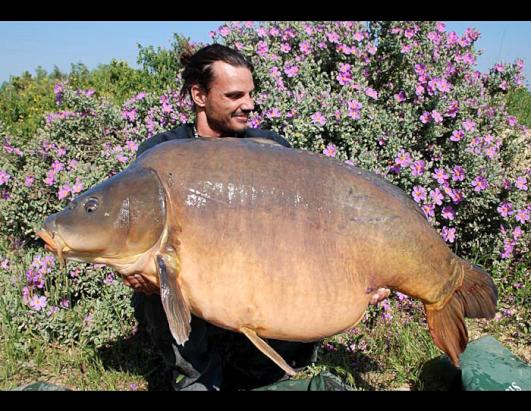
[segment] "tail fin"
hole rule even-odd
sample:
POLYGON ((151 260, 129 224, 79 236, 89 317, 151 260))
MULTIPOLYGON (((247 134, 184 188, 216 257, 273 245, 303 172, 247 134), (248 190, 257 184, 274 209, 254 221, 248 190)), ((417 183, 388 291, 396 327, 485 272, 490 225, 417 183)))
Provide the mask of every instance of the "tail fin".
POLYGON ((459 366, 459 355, 465 350, 468 340, 468 335, 464 320, 465 317, 472 318, 490 318, 494 317, 496 309, 497 293, 496 288, 489 274, 479 267, 469 263, 464 260, 460 260, 464 271, 463 283, 446 304, 439 310, 426 309, 429 330, 436 345, 448 355, 455 366, 459 366))

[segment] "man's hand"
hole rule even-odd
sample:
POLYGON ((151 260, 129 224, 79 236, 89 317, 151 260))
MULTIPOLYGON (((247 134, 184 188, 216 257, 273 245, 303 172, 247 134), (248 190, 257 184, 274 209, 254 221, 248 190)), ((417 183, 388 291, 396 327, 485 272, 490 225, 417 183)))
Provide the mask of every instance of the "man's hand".
POLYGON ((149 295, 156 293, 161 293, 158 287, 149 281, 144 278, 141 274, 134 274, 124 277, 123 280, 124 284, 128 286, 133 288, 136 292, 142 292, 149 295))

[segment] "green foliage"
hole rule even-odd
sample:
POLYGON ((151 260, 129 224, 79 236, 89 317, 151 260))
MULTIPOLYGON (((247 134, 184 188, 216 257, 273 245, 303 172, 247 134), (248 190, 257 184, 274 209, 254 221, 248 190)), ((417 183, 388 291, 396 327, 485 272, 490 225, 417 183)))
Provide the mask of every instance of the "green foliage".
POLYGON ((531 127, 531 92, 523 87, 521 87, 510 91, 507 96, 507 109, 510 114, 517 117, 519 122, 527 127, 531 127))

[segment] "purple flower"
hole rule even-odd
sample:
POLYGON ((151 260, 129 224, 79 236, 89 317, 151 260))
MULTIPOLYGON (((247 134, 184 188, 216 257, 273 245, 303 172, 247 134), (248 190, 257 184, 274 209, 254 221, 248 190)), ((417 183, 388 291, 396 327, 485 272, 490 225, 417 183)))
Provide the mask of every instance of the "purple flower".
POLYGON ((468 132, 472 132, 475 131, 476 124, 473 120, 469 119, 466 119, 462 124, 463 128, 468 132))
POLYGON ((395 100, 399 103, 405 101, 406 99, 406 95, 404 91, 402 89, 400 92, 394 95, 395 100))
POLYGON ((299 44, 299 48, 302 53, 306 55, 310 54, 312 49, 310 44, 308 41, 304 41, 299 44))
POLYGON ((22 290, 22 300, 23 304, 28 305, 30 300, 30 291, 29 287, 25 286, 22 290))
POLYGON ((0 264, 0 268, 7 271, 9 268, 9 261, 6 257, 6 259, 1 260, 0 264))
POLYGON ((455 241, 455 237, 456 229, 454 228, 449 228, 445 226, 443 226, 441 234, 443 239, 447 242, 452 243, 455 241))
POLYGON ((75 183, 72 187, 71 191, 72 191, 73 194, 78 193, 82 191, 84 187, 83 184, 79 178, 80 177, 76 177, 76 179, 75 183))
POLYGON ((402 149, 398 154, 396 158, 395 159, 395 163, 403 167, 406 167, 410 165, 412 160, 409 152, 406 152, 402 149))
POLYGON ((513 116, 508 116, 506 117, 507 123, 510 127, 511 125, 511 127, 516 125, 517 123, 517 118, 513 116))
POLYGON ((420 160, 416 161, 411 165, 412 175, 415 176, 419 176, 423 174, 425 170, 425 163, 423 160, 420 160))
POLYGON ((268 52, 268 46, 266 42, 264 41, 259 41, 256 46, 256 52, 259 56, 264 57, 268 52))
POLYGON ((463 181, 465 177, 465 171, 462 166, 457 165, 453 168, 452 173, 452 180, 455 181, 463 181))
POLYGON ((71 308, 70 307, 70 302, 66 297, 64 298, 60 301, 60 306, 65 309, 71 308))
POLYGON ((279 109, 277 107, 273 107, 265 113, 267 115, 265 116, 271 119, 281 117, 281 113, 279 109))
POLYGON ((450 138, 451 141, 459 142, 464 136, 464 131, 460 129, 458 130, 454 130, 450 138))
POLYGON ((449 194, 450 198, 451 196, 452 201, 455 205, 459 204, 464 198, 464 195, 463 195, 461 190, 457 189, 453 189, 449 194))
POLYGON ((368 86, 365 90, 365 94, 369 97, 374 98, 372 99, 376 100, 378 99, 378 95, 377 91, 369 87, 368 86))
POLYGON ((362 105, 359 101, 355 100, 350 100, 348 103, 348 111, 349 109, 348 115, 353 119, 359 119, 360 117, 360 113, 362 106, 362 105))
POLYGON ((332 32, 328 33, 327 31, 326 36, 329 42, 334 43, 339 43, 339 36, 336 32, 332 32))
POLYGON ((516 210, 515 216, 516 220, 520 223, 524 224, 525 222, 529 220, 529 212, 527 208, 524 208, 517 211, 516 210))
POLYGON ((107 285, 112 285, 115 279, 115 277, 113 273, 109 273, 103 281, 104 284, 107 285))
POLYGON ((63 170, 65 165, 57 160, 52 163, 52 170, 55 172, 53 173, 57 173, 63 170))
POLYGON ((435 206, 432 204, 425 204, 421 207, 427 219, 428 218, 429 220, 429 217, 434 217, 435 214, 434 213, 435 206))
POLYGON ((453 220, 454 220, 455 216, 455 212, 453 208, 450 206, 446 206, 442 208, 441 214, 444 219, 453 220))
POLYGON ((280 47, 280 50, 284 53, 289 53, 291 50, 291 45, 290 47, 289 43, 282 43, 280 47))
POLYGON ((427 192, 425 188, 417 185, 413 187, 412 195, 415 202, 420 203, 421 201, 425 201, 427 197, 427 192))
POLYGON ((122 111, 122 118, 123 118, 131 123, 135 121, 137 117, 137 110, 134 108, 131 109, 122 111))
POLYGON ((417 85, 415 89, 415 94, 420 97, 421 96, 424 94, 425 90, 425 88, 421 85, 417 85))
POLYGON ((440 188, 435 188, 435 190, 430 190, 429 197, 430 195, 430 197, 436 205, 442 205, 442 200, 444 199, 444 195, 442 193, 439 189, 440 188))
POLYGON ((506 239, 504 242, 504 250, 501 254, 502 259, 506 259, 510 257, 513 251, 514 245, 515 244, 513 240, 506 239))
POLYGON ((511 215, 512 215, 513 208, 512 210, 512 204, 508 202, 501 202, 497 208, 498 213, 503 217, 505 218, 511 215))
POLYGON ((523 234, 523 232, 520 226, 516 226, 512 232, 514 240, 518 240, 523 234))
POLYGON ((286 64, 285 68, 284 66, 284 71, 288 77, 292 78, 293 77, 297 76, 298 72, 299 74, 299 70, 298 66, 294 65, 286 64))
POLYGON ((138 385, 134 383, 131 383, 130 386, 129 385, 131 391, 137 391, 138 389, 138 385))
POLYGON ((335 145, 330 143, 323 151, 323 154, 326 156, 331 157, 335 157, 337 152, 337 149, 335 145))
POLYGON ((434 109, 431 113, 431 115, 435 123, 441 123, 443 120, 443 118, 441 114, 435 110, 434 109))
POLYGON ((6 184, 10 180, 11 176, 4 170, 0 170, 0 186, 6 184))
POLYGON ((33 310, 38 311, 46 307, 47 303, 47 298, 44 296, 40 296, 34 295, 32 299, 29 301, 29 305, 33 310))
POLYGON ((128 159, 129 161, 128 157, 122 154, 117 154, 119 155, 115 155, 117 156, 115 157, 118 162, 123 163, 127 163, 128 159))
POLYGON ((424 112, 420 117, 420 121, 424 124, 428 123, 431 119, 431 113, 429 112, 424 112))
POLYGON ((519 177, 518 177, 515 183, 515 187, 519 189, 520 190, 527 191, 528 189, 526 176, 522 177, 523 176, 519 177))
POLYGON ((61 200, 68 196, 68 195, 71 191, 71 187, 67 184, 61 186, 57 194, 59 200, 61 200))
POLYGON ((321 112, 315 112, 311 117, 312 120, 314 124, 326 125, 326 119, 322 114, 321 112))
POLYGON ((474 191, 479 192, 480 192, 488 188, 489 184, 486 178, 482 176, 477 176, 470 184, 474 187, 474 191))
POLYGON ((432 173, 432 177, 437 180, 438 183, 441 184, 446 183, 444 182, 450 178, 443 168, 435 168, 434 173, 432 173))

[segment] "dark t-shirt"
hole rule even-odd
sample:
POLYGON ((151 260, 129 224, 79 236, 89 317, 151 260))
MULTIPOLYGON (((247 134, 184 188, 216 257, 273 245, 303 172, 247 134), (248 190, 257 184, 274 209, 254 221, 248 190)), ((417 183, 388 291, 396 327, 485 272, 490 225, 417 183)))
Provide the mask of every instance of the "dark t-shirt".
MULTIPOLYGON (((194 138, 193 125, 191 124, 184 124, 171 130, 157 134, 149 138, 142 143, 140 145, 137 152, 137 156, 148 150, 158 144, 175 139, 179 139, 194 138)), ((288 141, 275 132, 268 130, 252 128, 248 128, 242 133, 235 136, 239 138, 249 138, 258 137, 272 140, 286 147, 291 147, 288 141)))

